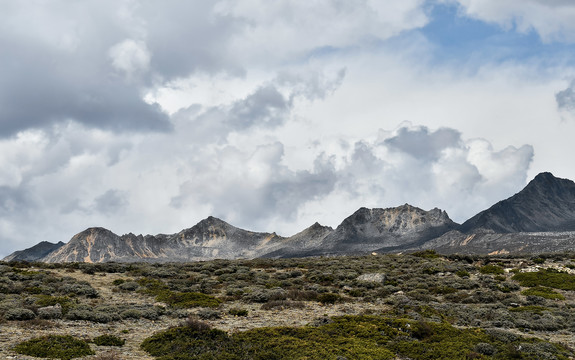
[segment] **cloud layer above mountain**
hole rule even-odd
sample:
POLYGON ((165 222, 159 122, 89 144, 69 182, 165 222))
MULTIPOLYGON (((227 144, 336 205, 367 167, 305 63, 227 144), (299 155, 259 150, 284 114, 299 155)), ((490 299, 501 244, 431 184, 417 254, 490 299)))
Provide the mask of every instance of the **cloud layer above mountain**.
POLYGON ((64 241, 88 226, 104 226, 116 232, 176 232, 212 214, 240 227, 290 235, 317 221, 334 226, 360 206, 391 207, 407 203, 427 209, 440 206, 456 221, 462 221, 495 202, 518 191, 539 171, 552 171, 558 176, 575 178, 567 155, 575 151, 570 135, 575 131, 575 102, 573 94, 575 6, 569 2, 441 0, 374 1, 370 0, 297 2, 293 1, 139 1, 0 1, 0 169, 0 256, 43 240, 64 241))

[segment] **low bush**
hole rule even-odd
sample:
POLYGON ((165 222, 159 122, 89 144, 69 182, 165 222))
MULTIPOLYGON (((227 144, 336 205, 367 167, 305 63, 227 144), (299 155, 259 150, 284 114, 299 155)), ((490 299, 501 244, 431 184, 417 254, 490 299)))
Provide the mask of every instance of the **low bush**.
POLYGON ((532 305, 528 305, 526 306, 522 306, 508 309, 510 310, 508 311, 515 312, 529 312, 541 315, 546 311, 549 311, 549 309, 545 307, 541 306, 532 305))
POLYGON ((436 323, 370 316, 345 316, 331 319, 315 326, 294 328, 287 327, 259 328, 237 333, 228 334, 220 330, 197 326, 172 328, 154 335, 143 342, 141 347, 150 354, 163 360, 179 360, 208 359, 219 360, 264 359, 393 359, 401 358, 420 359, 469 359, 471 354, 477 354, 478 358, 490 359, 491 354, 495 354, 497 359, 527 358, 538 359, 545 353, 553 354, 556 359, 566 359, 573 354, 569 349, 536 340, 522 338, 515 335, 505 337, 505 342, 501 340, 503 336, 498 333, 494 336, 478 329, 457 329, 446 323, 436 323), (528 349, 524 354, 520 349, 528 349))
POLYGON ((249 312, 247 309, 237 308, 232 308, 228 310, 228 314, 229 314, 233 316, 238 316, 242 317, 243 316, 247 316, 249 312))
POLYGON ((124 345, 125 344, 125 340, 116 336, 107 334, 96 337, 96 338, 93 339, 93 343, 99 346, 115 346, 120 347, 124 345))
POLYGON ((270 301, 262 305, 261 308, 262 310, 283 309, 293 308, 296 309, 301 309, 305 308, 305 304, 304 303, 300 301, 278 300, 273 300, 275 301, 270 301))
POLYGON ((485 274, 502 275, 504 274, 504 269, 498 265, 488 264, 489 265, 482 266, 479 270, 481 274, 485 274))
POLYGON ((200 309, 202 310, 198 311, 197 316, 201 319, 205 320, 209 320, 220 319, 222 314, 218 311, 210 309, 200 309))
POLYGON ((88 343, 84 341, 68 335, 51 335, 37 338, 22 342, 16 345, 13 350, 19 354, 45 358, 52 358, 66 360, 89 355, 93 355, 94 353, 90 348, 88 343))
POLYGON ((547 299, 560 300, 565 300, 565 297, 552 289, 547 287, 541 286, 537 286, 525 290, 521 292, 522 295, 531 296, 537 296, 542 297, 547 299))
POLYGON ((317 301, 324 305, 329 304, 334 304, 342 300, 342 298, 339 294, 333 293, 322 293, 324 294, 319 294, 317 298, 317 301))
POLYGON ((518 281, 521 286, 528 287, 544 286, 547 287, 564 290, 575 290, 575 275, 570 274, 552 269, 545 269, 537 272, 532 272, 518 273, 513 276, 512 279, 518 281))
POLYGON ((37 295, 35 305, 39 307, 43 307, 54 306, 58 304, 61 306, 62 314, 66 314, 73 305, 75 303, 69 297, 65 296, 37 295))
POLYGON ((201 293, 193 292, 175 292, 167 290, 162 292, 156 296, 156 301, 163 302, 175 308, 211 307, 212 308, 218 307, 222 302, 221 300, 216 298, 212 296, 201 293))
POLYGON ((16 308, 8 310, 5 314, 5 319, 8 320, 14 320, 19 321, 35 319, 36 315, 33 311, 25 308, 16 308))

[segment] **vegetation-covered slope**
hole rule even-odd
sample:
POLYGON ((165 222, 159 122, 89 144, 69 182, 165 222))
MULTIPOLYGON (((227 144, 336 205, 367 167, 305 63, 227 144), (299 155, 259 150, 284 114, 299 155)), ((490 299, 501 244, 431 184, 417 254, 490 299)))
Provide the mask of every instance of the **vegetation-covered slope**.
POLYGON ((77 263, 55 264, 4 263, 0 265, 0 357, 12 356, 40 341, 56 341, 54 336, 69 336, 88 343, 95 355, 83 355, 85 359, 307 359, 509 359, 567 359, 573 356, 575 324, 574 257, 566 254, 526 259, 507 257, 440 256, 431 251, 409 255, 390 255, 293 259, 219 260, 192 263, 162 264, 77 263), (123 346, 113 346, 99 340, 110 337, 123 346))

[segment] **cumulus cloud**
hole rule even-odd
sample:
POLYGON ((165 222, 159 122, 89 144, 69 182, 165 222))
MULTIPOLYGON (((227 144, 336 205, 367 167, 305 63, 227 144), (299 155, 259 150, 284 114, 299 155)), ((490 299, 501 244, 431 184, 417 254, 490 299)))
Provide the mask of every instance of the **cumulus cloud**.
POLYGON ((186 181, 181 185, 179 194, 171 200, 171 205, 180 208, 189 207, 191 203, 209 203, 214 214, 239 224, 253 224, 253 226, 262 227, 272 219, 281 219, 288 222, 293 221, 298 209, 302 204, 324 196, 330 193, 336 180, 334 170, 328 165, 319 163, 311 170, 295 171, 282 164, 284 153, 284 147, 280 142, 260 146, 252 153, 246 153, 234 148, 227 148, 218 153, 216 158, 210 158, 211 166, 215 166, 213 170, 186 181))
POLYGON ((384 140, 385 144, 392 149, 404 152, 418 158, 432 160, 437 160, 441 157, 441 152, 445 149, 457 146, 461 135, 457 130, 444 128, 430 133, 429 129, 424 127, 414 130, 404 127, 399 130, 396 136, 388 139, 384 140))
POLYGON ((575 119, 575 90, 574 92, 575 85, 575 81, 572 81, 570 85, 565 89, 556 93, 555 98, 558 110, 562 113, 564 118, 571 119, 575 119))
POLYGON ((247 25, 233 37, 231 45, 234 52, 244 59, 259 62, 268 63, 287 58, 304 58, 327 51, 365 45, 375 40, 385 40, 404 31, 424 26, 428 19, 422 6, 424 0, 405 0, 401 4, 369 0, 337 1, 325 0, 309 2, 287 1, 276 1, 272 2, 261 0, 239 2, 223 0, 218 2, 215 10, 221 15, 243 20, 247 25))
POLYGON ((571 42, 575 41, 575 5, 572 1, 566 0, 558 0, 554 1, 542 0, 510 0, 506 1, 490 0, 447 0, 447 2, 456 3, 460 5, 463 13, 468 16, 489 22, 496 23, 507 28, 512 28, 520 32, 526 33, 535 30, 544 42, 557 41, 571 42))
MULTIPOLYGON (((428 49, 422 32, 412 32, 428 24, 429 1, 417 0, 386 2, 371 0, 297 2, 289 0, 207 1, 162 1, 134 0, 74 2, 55 0, 48 5, 42 1, 0 2, 0 148, 0 235, 3 255, 42 241, 64 241, 88 226, 104 226, 115 232, 176 232, 212 214, 243 228, 290 235, 316 221, 335 226, 360 206, 387 207, 408 203, 428 209, 436 206, 445 209, 459 222, 523 187, 533 158, 533 149, 513 119, 532 121, 539 106, 551 86, 534 89, 524 79, 534 73, 530 67, 512 77, 494 63, 480 69, 477 75, 419 62, 428 49), (389 132, 403 118, 423 126, 403 125, 389 132)), ((504 6, 489 0, 482 4, 460 0, 461 10, 471 16, 505 25, 509 21, 521 31, 531 26, 548 39, 560 39, 560 30, 546 29, 535 18, 547 21, 545 10, 538 15, 527 7, 517 18, 513 1, 501 16, 489 11, 504 6)), ((556 96, 558 108, 572 111, 570 87, 556 96)), ((550 4, 529 0, 529 4, 556 11, 550 4)))
POLYGON ((127 39, 111 47, 109 51, 109 55, 111 59, 114 68, 125 73, 128 77, 132 77, 134 73, 148 71, 150 64, 150 53, 146 45, 143 41, 138 41, 130 39, 127 39))

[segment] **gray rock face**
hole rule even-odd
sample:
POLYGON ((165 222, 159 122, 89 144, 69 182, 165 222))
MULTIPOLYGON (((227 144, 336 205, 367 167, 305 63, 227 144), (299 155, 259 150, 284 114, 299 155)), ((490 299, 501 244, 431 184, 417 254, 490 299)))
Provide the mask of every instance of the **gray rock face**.
POLYGON ((498 233, 485 231, 472 234, 465 234, 458 231, 451 231, 438 238, 429 241, 420 247, 410 250, 424 250, 431 249, 443 254, 451 254, 455 253, 464 254, 490 255, 513 254, 535 254, 572 251, 575 247, 575 232, 531 232, 509 233, 498 233))
POLYGON ((131 233, 119 236, 104 228, 90 228, 76 235, 65 245, 40 260, 47 262, 64 262, 149 261, 190 261, 216 259, 254 258, 264 254, 284 239, 273 233, 259 233, 242 230, 214 217, 209 217, 193 227, 172 235, 135 235, 131 233))
POLYGON ((474 233, 486 230, 491 230, 497 233, 538 232, 563 231, 575 231, 575 183, 571 180, 556 178, 550 173, 541 173, 534 178, 523 190, 508 199, 501 201, 463 223, 460 230, 465 233, 474 233))
POLYGON ((316 222, 311 226, 304 230, 290 237, 283 240, 267 253, 262 256, 268 258, 279 258, 303 256, 308 255, 312 255, 321 248, 324 239, 334 231, 332 227, 323 226, 316 222))
POLYGON ((428 211, 406 204, 395 208, 379 209, 361 208, 341 223, 333 233, 329 234, 324 240, 322 246, 327 252, 338 253, 356 253, 376 251, 383 252, 405 248, 421 244, 426 241, 439 236, 457 227, 457 224, 452 221, 445 212, 437 208, 428 211))
POLYGON ((31 262, 36 261, 44 257, 50 253, 65 245, 65 243, 61 242, 56 243, 56 244, 45 241, 43 241, 30 248, 23 250, 14 252, 3 259, 3 261, 26 261, 31 262))
POLYGON ((381 284, 385 284, 386 276, 384 273, 372 273, 368 274, 363 274, 357 277, 356 280, 363 282, 371 282, 381 284))

